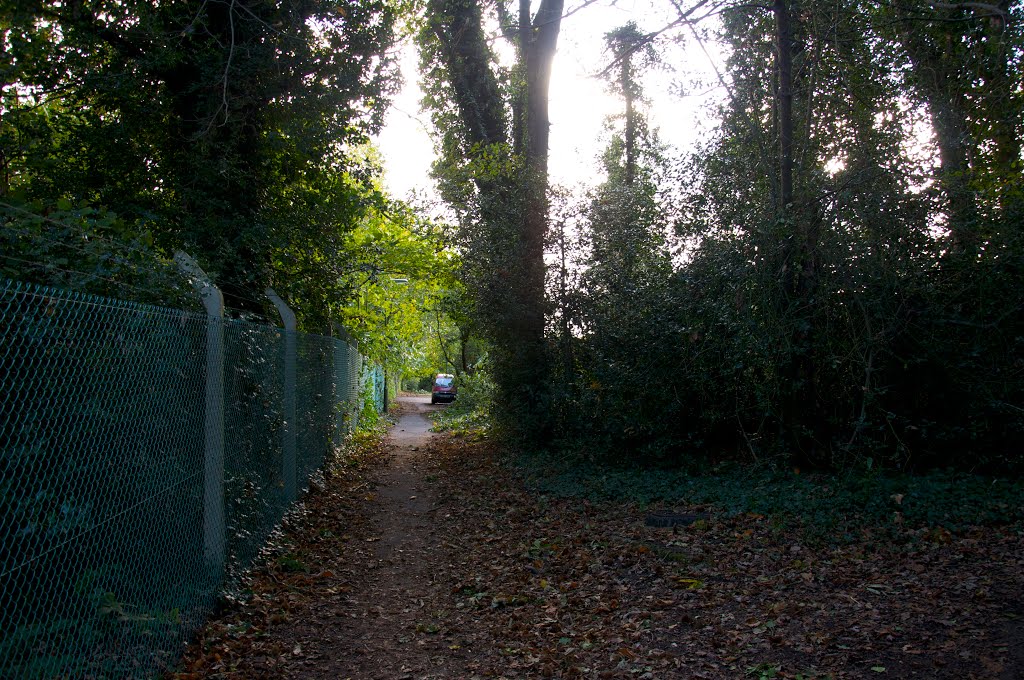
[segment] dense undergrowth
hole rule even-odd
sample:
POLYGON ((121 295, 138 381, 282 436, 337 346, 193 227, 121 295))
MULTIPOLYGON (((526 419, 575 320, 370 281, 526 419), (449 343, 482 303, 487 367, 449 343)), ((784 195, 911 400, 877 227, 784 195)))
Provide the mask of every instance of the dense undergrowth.
POLYGON ((492 423, 492 410, 494 406, 494 385, 489 375, 484 370, 476 373, 462 376, 459 381, 459 390, 457 398, 444 409, 434 414, 434 431, 463 435, 484 436, 490 431, 492 423))
MULTIPOLYGON (((935 537, 927 532, 955 532, 968 527, 1017 525, 1024 529, 1024 480, 1015 475, 994 476, 947 468, 913 474, 884 468, 867 459, 842 471, 808 471, 782 463, 784 458, 756 462, 716 461, 712 456, 688 457, 689 465, 656 464, 622 450, 619 457, 587 457, 571 446, 541 450, 527 450, 507 443, 507 461, 532 490, 557 497, 604 501, 624 501, 644 505, 703 506, 729 516, 751 513, 768 516, 778 528, 799 528, 809 540, 840 545, 872 535, 914 541, 916 536, 935 537)), ((463 382, 458 400, 434 415, 434 430, 476 439, 494 437, 501 442, 501 432, 493 427, 494 387, 482 372, 463 382)))
MULTIPOLYGON (((532 490, 557 497, 604 501, 624 501, 644 505, 703 506, 731 517, 747 513, 767 516, 778 529, 798 528, 808 540, 829 544, 844 544, 871 536, 909 541, 934 538, 969 527, 1014 525, 1024 528, 1024 481, 1015 475, 984 475, 948 467, 915 474, 883 468, 868 460, 841 471, 808 471, 782 463, 782 459, 756 462, 716 461, 712 457, 688 458, 690 465, 656 465, 638 456, 633 464, 620 462, 632 458, 625 452, 616 458, 586 457, 571 447, 530 451, 509 444, 507 461, 532 490)), ((482 373, 463 382, 458 400, 435 414, 434 430, 477 439, 502 434, 493 427, 494 386, 482 373)))
POLYGON ((520 454, 511 458, 530 488, 559 497, 577 497, 594 501, 625 500, 645 506, 661 504, 708 507, 731 516, 745 513, 766 514, 777 527, 800 526, 807 538, 828 543, 846 543, 871 534, 909 538, 928 531, 949 532, 972 526, 1023 525, 1024 521, 1024 482, 1018 479, 989 477, 950 470, 937 470, 919 476, 881 471, 803 474, 797 470, 766 466, 745 467, 737 464, 721 464, 698 471, 613 466, 587 463, 560 456, 540 454, 520 454))

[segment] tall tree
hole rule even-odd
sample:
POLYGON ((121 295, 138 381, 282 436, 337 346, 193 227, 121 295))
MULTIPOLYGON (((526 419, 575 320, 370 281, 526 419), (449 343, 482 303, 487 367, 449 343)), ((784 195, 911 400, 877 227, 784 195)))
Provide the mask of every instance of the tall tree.
MULTIPOLYGON (((872 405, 884 348, 878 340, 898 333, 903 278, 914 268, 911 258, 927 258, 927 221, 921 197, 911 191, 914 169, 907 156, 911 120, 899 103, 904 95, 893 72, 896 57, 874 33, 872 4, 853 1, 825 5, 789 0, 775 0, 767 13, 764 8, 738 5, 724 14, 722 38, 729 47, 729 85, 720 135, 700 162, 699 183, 689 214, 699 228, 684 235, 704 240, 687 269, 709 290, 724 286, 728 297, 715 299, 700 291, 705 309, 716 310, 707 323, 707 345, 714 347, 710 333, 750 339, 745 351, 736 357, 737 374, 723 376, 722 384, 737 380, 737 403, 750 399, 749 413, 758 415, 748 424, 737 405, 735 420, 762 436, 769 426, 801 463, 829 463, 846 426, 872 405), (730 277, 710 284, 704 277, 717 269, 730 277), (722 329, 721 321, 736 317, 722 329)), ((723 366, 730 366, 732 348, 719 345, 723 366)))
POLYGON ((623 146, 623 184, 630 187, 634 182, 636 175, 638 137, 646 134, 645 123, 638 109, 639 100, 642 96, 642 89, 638 80, 639 72, 657 62, 657 54, 645 34, 641 32, 635 22, 630 22, 605 34, 606 48, 611 57, 616 72, 610 83, 614 93, 621 97, 624 103, 622 140, 623 146))
POLYGON ((647 109, 642 82, 645 71, 658 61, 658 53, 632 21, 604 35, 612 67, 604 72, 611 90, 621 101, 621 113, 606 121, 611 135, 601 161, 607 178, 591 193, 580 230, 587 251, 579 274, 581 289, 575 300, 579 308, 573 324, 580 339, 566 345, 577 354, 576 389, 564 396, 581 402, 557 409, 560 413, 589 410, 591 434, 601 433, 615 447, 653 455, 667 424, 658 423, 668 410, 652 384, 651 353, 637 348, 656 346, 664 342, 666 329, 673 326, 666 312, 671 304, 667 293, 673 272, 666 242, 667 223, 665 206, 659 202, 658 185, 665 175, 665 152, 647 121, 647 109))
POLYGON ((928 107, 939 155, 939 180, 946 202, 946 215, 953 251, 971 262, 992 236, 993 218, 1010 202, 1018 202, 1021 189, 1021 137, 1024 132, 1024 98, 1020 95, 1024 60, 1021 52, 1022 4, 1008 0, 992 3, 925 3, 903 0, 882 11, 880 24, 882 35, 903 47, 908 63, 903 76, 910 92, 928 107), (997 200, 994 204, 978 203, 982 193, 997 200))
POLYGON ((548 221, 548 155, 549 131, 548 94, 551 70, 560 31, 564 0, 542 0, 534 13, 528 0, 521 0, 514 15, 503 0, 495 5, 503 37, 515 47, 516 63, 509 71, 500 67, 489 46, 484 21, 483 4, 477 0, 429 0, 421 41, 424 65, 435 90, 427 99, 433 105, 435 122, 444 137, 441 144, 444 155, 438 167, 443 192, 451 202, 469 206, 464 223, 467 271, 483 322, 496 346, 495 371, 499 386, 509 398, 526 392, 529 396, 508 401, 524 405, 524 410, 509 417, 523 426, 517 429, 543 438, 548 358, 545 345, 544 244, 548 221))

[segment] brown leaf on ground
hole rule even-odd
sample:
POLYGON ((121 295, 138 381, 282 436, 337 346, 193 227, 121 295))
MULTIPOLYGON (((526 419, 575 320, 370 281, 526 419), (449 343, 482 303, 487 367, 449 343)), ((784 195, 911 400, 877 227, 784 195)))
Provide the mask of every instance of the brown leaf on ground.
POLYGON ((650 508, 550 498, 527 491, 490 443, 428 435, 422 413, 432 408, 409 399, 387 449, 364 454, 358 465, 339 468, 285 526, 288 560, 272 558, 249 578, 250 597, 207 626, 173 677, 287 678, 922 678, 1009 679, 1024 677, 1024 582, 1024 537, 1010 530, 976 529, 903 544, 862 543, 813 549, 758 515, 727 517, 709 508, 650 508), (657 512, 700 513, 701 521, 687 526, 651 527, 644 519, 657 512))

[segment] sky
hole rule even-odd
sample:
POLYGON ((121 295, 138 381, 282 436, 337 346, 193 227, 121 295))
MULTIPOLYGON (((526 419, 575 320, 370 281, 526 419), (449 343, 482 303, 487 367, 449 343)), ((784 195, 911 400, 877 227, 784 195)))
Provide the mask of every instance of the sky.
MULTIPOLYGON (((604 33, 633 20, 643 32, 658 30, 674 16, 672 4, 658 0, 625 0, 621 2, 591 5, 564 19, 553 69, 550 93, 551 136, 549 166, 552 183, 570 186, 600 182, 598 158, 608 139, 604 131, 606 118, 621 111, 622 103, 608 93, 606 83, 596 76, 611 60, 604 50, 604 33)), ((649 123, 658 128, 662 140, 682 150, 689 149, 711 130, 712 122, 706 109, 723 96, 722 88, 691 84, 694 79, 710 82, 715 78, 709 58, 688 33, 686 44, 663 46, 663 61, 675 68, 650 72, 645 83, 645 95, 649 102, 649 123)), ((429 133, 429 115, 420 110, 421 93, 415 48, 410 44, 402 50, 401 63, 405 84, 388 113, 384 129, 375 140, 385 161, 385 184, 395 198, 408 198, 412 189, 432 193, 429 169, 435 155, 429 133)), ((720 70, 721 55, 708 45, 720 70)))

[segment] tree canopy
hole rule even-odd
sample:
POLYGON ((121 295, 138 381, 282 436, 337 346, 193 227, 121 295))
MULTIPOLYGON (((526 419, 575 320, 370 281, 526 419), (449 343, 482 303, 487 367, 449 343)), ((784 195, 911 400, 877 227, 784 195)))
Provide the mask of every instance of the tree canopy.
MULTIPOLYGON (((52 211, 72 209, 116 214, 119 230, 144 236, 156 256, 180 247, 194 254, 224 290, 230 306, 259 312, 263 288, 272 285, 303 308, 308 327, 323 331, 332 299, 352 292, 338 286, 348 266, 342 245, 352 227, 371 210, 384 210, 385 198, 371 180, 375 163, 361 148, 378 127, 397 79, 389 56, 397 7, 384 2, 214 0, 206 3, 86 2, 6 2, 0 5, 0 28, 4 42, 3 113, 0 135, 4 173, 0 191, 8 219, 30 229, 31 215, 61 222, 52 211)), ((38 234, 39 240, 62 238, 51 232, 38 234)), ((11 247, 26 248, 22 234, 11 247)), ((78 223, 93 234, 95 223, 78 223)))
MULTIPOLYGON (((1012 445, 1024 425, 1019 371, 1021 288, 1021 16, 1021 3, 843 2, 829 5, 777 0, 764 6, 730 2, 677 4, 678 19, 659 27, 623 26, 609 34, 607 75, 624 108, 602 159, 607 179, 575 208, 558 197, 558 215, 547 234, 544 359, 535 363, 548 385, 543 415, 529 426, 550 433, 577 453, 680 464, 717 456, 780 457, 806 467, 878 462, 907 469, 959 463, 967 450, 972 463, 1000 468, 1021 463, 1012 445), (643 117, 642 68, 655 61, 665 40, 717 40, 728 56, 717 80, 725 92, 716 133, 694 152, 680 155, 660 148, 643 117)), ((442 157, 437 170, 444 196, 463 214, 467 283, 478 301, 479 324, 501 345, 503 320, 488 309, 513 309, 509 272, 530 270, 523 231, 507 227, 509 207, 528 220, 532 176, 517 133, 530 106, 527 46, 539 30, 529 4, 493 6, 494 39, 511 39, 517 61, 504 67, 490 50, 483 4, 460 2, 431 6, 423 36, 423 58, 442 157)), ((514 390, 521 378, 497 370, 498 389, 514 390)))
POLYGON ((676 17, 660 27, 629 22, 606 35, 605 79, 622 112, 609 121, 601 162, 604 180, 577 198, 548 185, 548 87, 561 31, 574 29, 561 0, 484 3, 477 0, 431 0, 419 8, 374 0, 214 0, 204 3, 76 2, 0 2, 3 45, 0 200, 4 230, 3 273, 24 279, 169 301, 175 288, 167 257, 177 247, 195 253, 239 311, 261 313, 264 287, 272 286, 294 305, 304 330, 351 335, 381 365, 475 371, 485 340, 506 433, 540 446, 557 444, 574 453, 677 465, 719 457, 773 458, 800 466, 888 465, 905 468, 957 465, 1012 469, 1022 463, 1016 444, 1024 430, 1023 331, 1024 115, 1024 8, 1020 2, 964 3, 775 0, 760 5, 722 0, 672 4, 676 17), (429 222, 379 188, 377 153, 368 145, 398 81, 390 58, 400 17, 414 25, 439 157, 433 172, 458 224, 452 229, 429 222), (666 41, 716 41, 726 56, 714 82, 723 91, 713 134, 685 153, 664 146, 647 119, 644 72, 660 62, 666 41))

